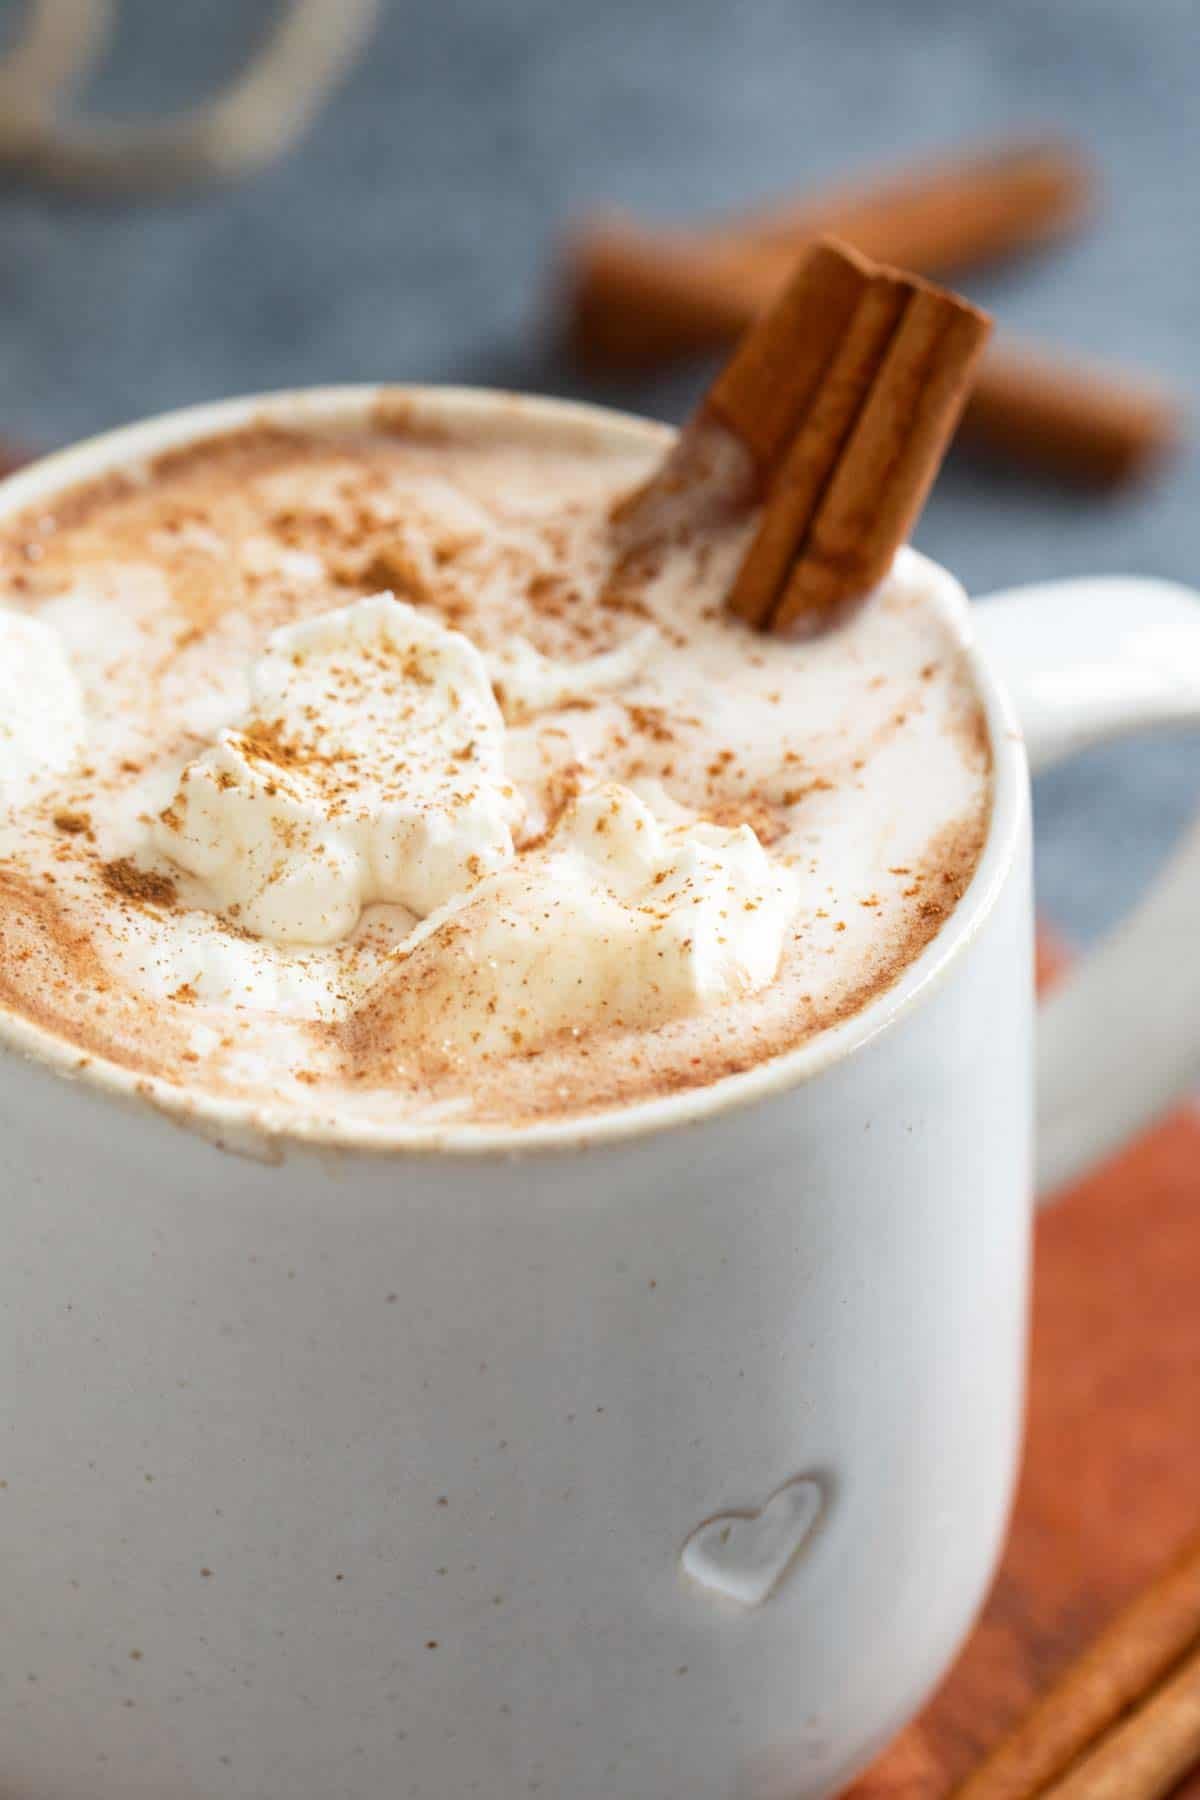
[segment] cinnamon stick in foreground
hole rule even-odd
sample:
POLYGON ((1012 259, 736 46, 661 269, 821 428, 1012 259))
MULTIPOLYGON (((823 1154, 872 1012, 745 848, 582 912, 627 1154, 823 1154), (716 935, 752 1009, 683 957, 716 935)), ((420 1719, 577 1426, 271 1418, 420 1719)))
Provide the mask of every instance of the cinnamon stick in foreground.
POLYGON ((569 253, 574 344, 582 361, 627 366, 721 347, 747 324, 734 291, 731 306, 726 284, 748 278, 759 294, 782 286, 803 246, 823 236, 847 242, 873 260, 935 278, 954 276, 1057 240, 1073 231, 1093 205, 1093 171, 1077 150, 1056 139, 1032 139, 924 162, 696 230, 650 231, 620 217, 595 219, 575 233, 569 253))
POLYGON ((1200 1649, 1152 1695, 1148 1702, 1108 1735, 1061 1780, 1046 1791, 1044 1800, 1162 1800, 1200 1760, 1200 1649))
POLYGON ((1191 1736, 1200 1707, 1200 1538, 1189 1545, 1167 1571, 1127 1607, 957 1791, 955 1800, 1036 1800, 1102 1739, 1108 1751, 1095 1750, 1092 1775, 1098 1786, 1072 1786, 1093 1759, 1087 1758, 1053 1793, 1056 1800, 1137 1800, 1166 1791, 1200 1753, 1200 1738, 1191 1736), (1176 1668, 1191 1651, 1190 1660, 1179 1669, 1180 1685, 1167 1684, 1142 1715, 1136 1714, 1108 1740, 1103 1736, 1176 1668), (1144 1774, 1167 1780, 1167 1786, 1134 1787, 1130 1778, 1134 1754, 1144 1774))

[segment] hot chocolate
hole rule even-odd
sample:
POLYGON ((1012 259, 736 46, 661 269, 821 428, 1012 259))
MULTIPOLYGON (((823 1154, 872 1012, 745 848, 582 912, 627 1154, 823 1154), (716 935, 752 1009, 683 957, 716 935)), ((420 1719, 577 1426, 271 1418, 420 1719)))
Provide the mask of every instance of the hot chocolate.
POLYGON ((755 519, 722 515, 679 535, 666 551, 629 555, 618 503, 649 475, 662 446, 504 403, 468 430, 427 404, 380 401, 372 424, 288 429, 266 422, 158 457, 9 521, 0 535, 0 1003, 79 1049, 191 1092, 248 1098, 279 1123, 513 1123, 576 1115, 714 1081, 789 1050, 852 1014, 895 980, 938 931, 973 872, 985 834, 991 785, 987 736, 962 647, 962 596, 948 577, 907 550, 854 619, 812 642, 760 634, 727 613, 723 603, 755 519))

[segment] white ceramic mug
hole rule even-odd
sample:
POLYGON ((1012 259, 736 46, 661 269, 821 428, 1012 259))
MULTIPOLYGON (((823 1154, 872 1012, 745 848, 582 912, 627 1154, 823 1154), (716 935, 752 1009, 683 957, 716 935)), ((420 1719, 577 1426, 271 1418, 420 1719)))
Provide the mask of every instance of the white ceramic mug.
MULTIPOLYGON (((1003 1531, 1019 1441, 1033 1151, 1032 921, 1025 729, 1036 762, 1121 730, 1200 714, 1200 606, 1165 583, 1108 581, 1002 597, 975 614, 976 673, 995 752, 994 814, 981 866, 952 919, 894 987, 813 1044, 716 1085, 564 1125, 393 1134, 353 1146, 285 1139, 226 1100, 194 1107, 113 1067, 87 1066, 26 1022, 0 1019, 0 1190, 3 1196, 4 1460, 1 1786, 16 1800, 526 1800, 791 1800, 833 1792, 914 1712, 955 1653, 986 1587, 1003 1531)), ((1071 977, 1040 1016, 1039 1185, 1070 1178, 1175 1099, 1200 1073, 1200 975, 1193 947, 1200 841, 1193 839, 1143 912, 1071 977)), ((142 456, 262 415, 293 422, 361 417, 378 395, 357 389, 216 406, 122 431, 23 471, 0 491, 4 515, 142 456)), ((660 428, 584 408, 446 392, 419 403, 485 429, 498 407, 530 409, 550 438, 666 442, 660 428)))

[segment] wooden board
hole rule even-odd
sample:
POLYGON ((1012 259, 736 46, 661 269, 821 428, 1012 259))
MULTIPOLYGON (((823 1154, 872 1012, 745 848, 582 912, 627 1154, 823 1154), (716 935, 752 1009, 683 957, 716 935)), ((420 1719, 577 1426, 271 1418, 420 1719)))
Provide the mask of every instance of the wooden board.
MULTIPOLYGON (((1012 1529, 1000 1572, 980 1622, 955 1668, 931 1705, 874 1769, 854 1786, 846 1800, 941 1800, 1107 1620, 1200 1526, 1200 1113, 1184 1112, 1097 1175, 1063 1197, 1039 1219, 1036 1239, 1028 1439, 1012 1529)), ((1200 1800, 1200 1770, 1177 1790, 1181 1800, 1200 1800)))

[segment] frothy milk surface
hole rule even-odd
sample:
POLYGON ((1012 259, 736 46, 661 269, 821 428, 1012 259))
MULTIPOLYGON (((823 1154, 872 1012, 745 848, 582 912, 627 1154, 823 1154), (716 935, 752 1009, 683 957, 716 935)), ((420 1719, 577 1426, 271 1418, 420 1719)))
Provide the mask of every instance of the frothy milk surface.
POLYGON ((813 643, 760 636, 724 614, 722 601, 754 520, 720 519, 647 550, 625 543, 613 504, 648 476, 657 453, 503 405, 469 432, 396 400, 360 429, 249 427, 94 483, 7 523, 0 539, 0 1000, 78 1049, 190 1091, 259 1102, 276 1124, 530 1123, 699 1086, 777 1055, 851 1015, 894 980, 939 930, 973 872, 986 832, 991 787, 988 739, 959 638, 961 605, 948 579, 909 552, 853 621, 813 643))

